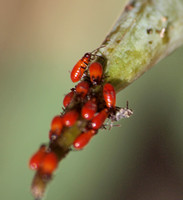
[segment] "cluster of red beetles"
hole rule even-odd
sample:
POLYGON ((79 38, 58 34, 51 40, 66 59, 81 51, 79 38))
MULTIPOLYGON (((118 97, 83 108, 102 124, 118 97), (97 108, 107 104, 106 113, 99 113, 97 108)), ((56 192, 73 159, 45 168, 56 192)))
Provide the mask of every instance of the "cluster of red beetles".
MULTIPOLYGON (((101 128, 105 128, 104 122, 108 117, 111 121, 111 123, 120 119, 129 117, 132 113, 131 109, 126 108, 122 108, 116 107, 116 94, 113 86, 109 83, 105 82, 106 75, 103 73, 105 60, 101 55, 97 55, 99 48, 94 51, 90 53, 86 53, 77 63, 72 70, 71 75, 70 73, 72 82, 79 82, 64 98, 63 102, 64 108, 62 114, 54 117, 51 123, 51 128, 49 134, 50 143, 54 143, 57 139, 62 137, 63 129, 69 128, 75 125, 78 120, 85 121, 86 124, 84 128, 82 128, 79 136, 75 139, 73 143, 73 147, 78 150, 83 149, 97 132, 101 128)), ((31 169, 40 171, 44 174, 52 174, 57 167, 59 160, 57 155, 50 148, 43 144, 38 151, 34 154, 30 160, 29 165, 31 169)))

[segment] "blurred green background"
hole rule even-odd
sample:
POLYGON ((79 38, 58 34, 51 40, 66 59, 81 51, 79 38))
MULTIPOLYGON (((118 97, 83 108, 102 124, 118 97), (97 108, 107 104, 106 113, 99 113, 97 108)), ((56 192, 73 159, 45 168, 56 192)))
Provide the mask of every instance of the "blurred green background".
MULTIPOLYGON (((99 46, 121 12, 124 5, 122 0, 109 1, 103 0, 98 1, 70 0, 45 0, 35 1, 13 0, 0 0, 0 7, 0 129, 0 199, 9 200, 29 200, 33 199, 29 190, 34 173, 28 169, 28 161, 30 157, 37 149, 41 143, 48 142, 48 133, 51 119, 55 115, 60 113, 64 96, 74 84, 70 80, 69 72, 77 61, 82 57, 85 52, 91 51, 99 46)), ((70 153, 61 163, 52 182, 49 186, 45 199, 60 200, 114 200, 178 200, 183 199, 183 122, 183 86, 182 82, 183 64, 183 47, 178 50, 155 66, 117 96, 119 106, 125 106, 127 99, 135 114, 130 119, 120 121, 121 127, 115 127, 110 131, 101 131, 83 151, 70 153)))

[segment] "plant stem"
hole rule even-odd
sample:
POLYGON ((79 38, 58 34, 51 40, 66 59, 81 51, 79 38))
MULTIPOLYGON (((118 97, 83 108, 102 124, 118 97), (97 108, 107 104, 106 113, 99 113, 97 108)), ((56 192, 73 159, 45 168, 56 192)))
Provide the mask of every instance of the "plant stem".
MULTIPOLYGON (((118 92, 130 84, 156 63, 169 54, 183 43, 183 0, 134 0, 129 3, 110 33, 108 35, 103 43, 104 47, 99 50, 106 59, 105 71, 107 75, 104 82, 111 82, 118 92)), ((56 140, 49 143, 49 149, 55 153, 60 161, 67 155, 74 140, 83 130, 88 122, 80 117, 76 124, 70 128, 65 128, 61 136, 56 140)), ((41 199, 44 195, 46 186, 51 179, 51 176, 45 176, 38 170, 35 175, 32 184, 32 192, 35 199, 41 199)), ((92 91, 99 100, 102 95, 102 87, 99 87, 92 91)), ((71 109, 78 108, 78 102, 76 97, 76 101, 73 101, 71 105, 69 105, 66 111, 71 109)), ((105 106, 101 104, 101 110, 105 106)), ((83 105, 82 101, 80 107, 83 105)))
POLYGON ((163 58, 172 52, 181 45, 183 44, 183 0, 134 0, 129 3, 115 25, 112 30, 108 35, 103 43, 106 46, 100 50, 107 60, 107 64, 106 71, 108 76, 106 81, 111 82, 117 91, 119 91, 130 84, 139 77, 146 71, 163 58))

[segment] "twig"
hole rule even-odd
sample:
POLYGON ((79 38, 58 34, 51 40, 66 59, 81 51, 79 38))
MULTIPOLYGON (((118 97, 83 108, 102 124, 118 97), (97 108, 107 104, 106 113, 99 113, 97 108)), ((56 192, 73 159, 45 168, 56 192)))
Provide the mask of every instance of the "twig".
MULTIPOLYGON (((105 70, 106 74, 105 82, 110 82, 115 87, 116 91, 120 91, 139 77, 146 71, 161 59, 165 57, 178 47, 183 44, 183 0, 133 0, 125 8, 125 9, 115 25, 102 44, 104 46, 99 50, 101 54, 106 60, 105 70)), ((62 136, 53 142, 49 142, 49 149, 55 153, 60 161, 67 155, 73 142, 78 135, 80 135, 81 131, 86 125, 86 120, 79 118, 74 126, 70 128, 64 128, 62 136)), ((43 176, 42 173, 38 170, 35 175, 32 184, 32 193, 36 200, 41 199, 44 194, 46 186, 51 179, 51 176, 43 176)), ((101 89, 96 87, 93 91, 97 97, 101 95, 101 89)), ((67 108, 68 110, 78 106, 78 102, 73 101, 71 105, 67 108)), ((126 112, 126 109, 121 110, 126 112)), ((101 107, 103 106, 101 102, 101 107)))

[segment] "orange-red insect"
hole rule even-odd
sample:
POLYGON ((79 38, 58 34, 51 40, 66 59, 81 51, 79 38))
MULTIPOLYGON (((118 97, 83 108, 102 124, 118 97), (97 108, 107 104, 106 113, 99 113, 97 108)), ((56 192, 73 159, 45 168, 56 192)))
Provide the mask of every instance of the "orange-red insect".
POLYGON ((62 117, 58 115, 59 116, 55 116, 52 121, 51 124, 51 128, 49 134, 49 139, 52 140, 56 139, 61 133, 63 128, 63 121, 62 117))
POLYGON ((46 146, 44 145, 42 145, 39 149, 31 158, 29 162, 29 165, 30 169, 35 170, 37 170, 40 166, 41 163, 46 151, 46 146))
POLYGON ((43 158, 41 164, 40 168, 42 173, 46 174, 50 174, 49 175, 53 173, 53 171, 57 168, 58 164, 58 158, 54 152, 47 152, 43 158))
POLYGON ((87 81, 83 81, 81 82, 77 85, 75 89, 76 89, 76 93, 82 96, 83 97, 85 97, 87 94, 89 90, 89 83, 87 81))
POLYGON ((67 107, 70 103, 72 100, 74 95, 74 91, 72 91, 66 95, 65 96, 63 102, 64 107, 67 107))
POLYGON ((94 116, 95 112, 96 114, 97 108, 96 99, 92 99, 92 100, 87 101, 82 108, 81 113, 82 117, 88 120, 91 120, 94 116))
POLYGON ((69 111, 63 115, 63 122, 65 126, 70 127, 75 124, 75 123, 77 120, 79 116, 79 114, 77 110, 73 110, 69 111))
POLYGON ((74 148, 79 150, 80 149, 84 148, 88 143, 96 132, 96 131, 92 129, 90 130, 86 131, 88 132, 83 133, 77 137, 73 143, 74 148))
POLYGON ((103 69, 102 65, 98 62, 93 62, 89 67, 89 73, 91 82, 95 85, 99 83, 100 83, 103 73, 103 69))
POLYGON ((95 115, 91 122, 91 125, 93 129, 97 130, 101 127, 108 116, 108 114, 109 114, 107 109, 106 108, 104 109, 95 115))
POLYGON ((71 75, 70 75, 72 82, 78 82, 82 77, 84 73, 84 72, 88 65, 91 59, 92 53, 86 53, 76 64, 73 68, 71 72, 71 75))
POLYGON ((51 124, 51 131, 54 132, 61 132, 63 127, 63 122, 62 117, 58 115, 59 116, 55 116, 52 121, 51 124))
POLYGON ((103 96, 107 107, 110 108, 114 108, 116 104, 116 93, 113 86, 109 83, 106 83, 103 88, 103 96))
POLYGON ((103 45, 93 51, 91 52, 86 53, 76 64, 73 68, 70 75, 72 82, 78 82, 82 77, 84 73, 84 72, 88 66, 91 60, 94 59, 99 49, 104 47, 106 45, 103 45))

